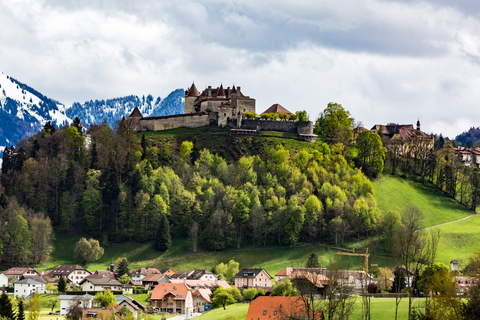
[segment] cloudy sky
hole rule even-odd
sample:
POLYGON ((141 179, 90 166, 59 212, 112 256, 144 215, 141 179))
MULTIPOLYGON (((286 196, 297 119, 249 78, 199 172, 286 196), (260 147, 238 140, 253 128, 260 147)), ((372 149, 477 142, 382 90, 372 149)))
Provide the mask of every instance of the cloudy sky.
POLYGON ((12 76, 64 104, 136 94, 150 94, 163 97, 176 88, 188 88, 194 80, 198 90, 210 85, 241 86, 243 93, 257 99, 257 111, 261 112, 274 103, 279 103, 291 111, 307 110, 312 120, 331 102, 340 103, 360 122, 368 128, 377 123, 414 123, 420 118, 423 131, 443 134, 451 138, 472 126, 480 126, 480 2, 468 0, 393 1, 387 0, 244 0, 167 1, 116 0, 0 0, 0 71, 12 76))

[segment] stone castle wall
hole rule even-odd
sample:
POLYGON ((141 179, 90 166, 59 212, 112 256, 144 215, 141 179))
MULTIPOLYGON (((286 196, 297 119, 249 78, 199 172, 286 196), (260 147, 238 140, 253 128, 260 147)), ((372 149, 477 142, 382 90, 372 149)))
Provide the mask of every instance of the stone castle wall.
POLYGON ((137 121, 137 131, 157 131, 183 127, 193 128, 205 126, 212 124, 216 124, 216 115, 214 118, 212 114, 206 113, 192 113, 188 114, 184 114, 160 117, 153 117, 143 118, 137 121))
MULTIPOLYGON (((309 121, 297 121, 285 120, 257 119, 253 119, 241 118, 241 129, 255 130, 260 131, 275 131, 291 133, 302 134, 313 134, 313 123, 309 121)), ((228 123, 229 126, 233 128, 237 128, 237 119, 231 119, 228 123)))

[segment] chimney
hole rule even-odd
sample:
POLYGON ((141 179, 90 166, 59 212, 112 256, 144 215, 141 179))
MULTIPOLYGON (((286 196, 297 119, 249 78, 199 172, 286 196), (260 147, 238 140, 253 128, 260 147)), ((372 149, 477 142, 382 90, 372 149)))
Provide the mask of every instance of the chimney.
POLYGON ((211 86, 208 86, 207 96, 209 96, 210 98, 211 94, 211 86))

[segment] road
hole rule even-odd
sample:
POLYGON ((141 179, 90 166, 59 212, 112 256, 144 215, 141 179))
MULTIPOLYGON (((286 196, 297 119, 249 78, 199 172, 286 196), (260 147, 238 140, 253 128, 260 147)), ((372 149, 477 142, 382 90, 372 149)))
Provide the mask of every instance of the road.
POLYGON ((188 317, 188 319, 186 315, 181 315, 170 318, 167 319, 170 320, 181 320, 192 319, 201 315, 201 313, 192 313, 194 314, 189 314, 188 317))

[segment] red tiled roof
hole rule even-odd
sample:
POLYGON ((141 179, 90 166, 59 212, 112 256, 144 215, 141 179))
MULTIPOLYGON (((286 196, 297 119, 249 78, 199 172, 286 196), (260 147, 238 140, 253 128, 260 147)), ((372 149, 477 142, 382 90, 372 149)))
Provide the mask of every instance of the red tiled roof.
POLYGON ((186 95, 187 96, 196 97, 200 96, 200 94, 196 87, 194 83, 193 83, 191 87, 187 90, 186 95))
MULTIPOLYGON (((305 307, 305 298, 297 297, 269 296, 260 296, 253 300, 250 304, 247 315, 246 320, 266 320, 279 319, 286 316, 294 315, 298 316, 302 314, 307 315, 304 309, 305 307)), ((323 319, 323 315, 321 310, 317 310, 313 319, 323 319)))
POLYGON ((186 284, 180 283, 159 283, 152 292, 150 300, 163 300, 168 293, 175 295, 174 300, 185 300, 187 296, 189 290, 186 284))
POLYGON ((208 302, 210 302, 210 294, 212 293, 210 289, 197 289, 193 294, 194 296, 199 295, 205 300, 208 302))
POLYGON ((60 275, 64 276, 68 276, 69 275, 76 270, 86 271, 90 274, 92 273, 79 265, 60 265, 55 268, 55 269, 49 271, 44 275, 51 277, 60 277, 60 275))
POLYGON ((32 271, 38 274, 38 272, 32 268, 10 268, 4 272, 5 275, 9 276, 20 275, 24 275, 22 274, 29 272, 27 271, 32 271))

